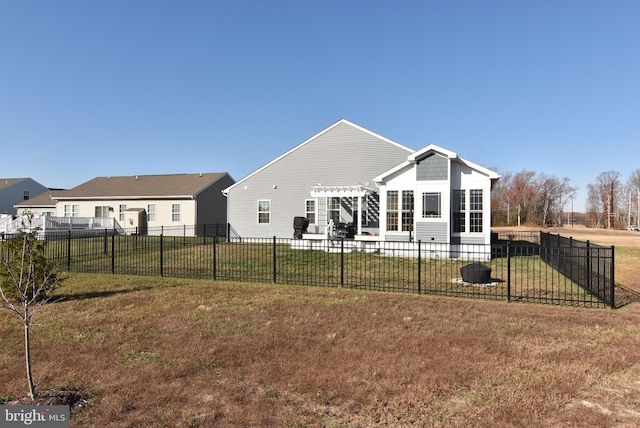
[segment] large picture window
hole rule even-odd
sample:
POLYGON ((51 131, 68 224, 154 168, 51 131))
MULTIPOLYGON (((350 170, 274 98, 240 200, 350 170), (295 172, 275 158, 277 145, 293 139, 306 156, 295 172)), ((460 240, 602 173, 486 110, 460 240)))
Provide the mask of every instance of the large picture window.
POLYGON ((483 232, 483 191, 480 189, 470 189, 470 195, 469 208, 470 218, 469 222, 470 232, 474 233, 479 233, 483 232))
POLYGON ((452 218, 453 226, 452 231, 456 233, 464 233, 466 230, 466 196, 464 190, 453 190, 452 195, 452 218))
POLYGON ((270 224, 270 220, 271 202, 270 200, 258 200, 258 224, 270 224))
POLYGON ((437 192, 428 192, 422 194, 422 218, 441 218, 441 193, 437 192))

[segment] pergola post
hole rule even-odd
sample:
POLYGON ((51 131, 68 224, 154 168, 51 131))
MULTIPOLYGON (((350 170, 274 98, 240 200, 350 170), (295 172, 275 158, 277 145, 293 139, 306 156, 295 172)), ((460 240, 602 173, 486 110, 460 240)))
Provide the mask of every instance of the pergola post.
POLYGON ((358 196, 358 207, 357 230, 357 234, 361 236, 362 230, 362 201, 363 197, 362 196, 358 196))

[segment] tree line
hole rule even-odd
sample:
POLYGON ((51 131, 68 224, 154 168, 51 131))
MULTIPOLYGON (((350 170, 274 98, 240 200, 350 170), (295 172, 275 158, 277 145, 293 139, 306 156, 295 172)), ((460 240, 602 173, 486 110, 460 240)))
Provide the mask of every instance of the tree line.
POLYGON ((560 226, 570 224, 582 224, 588 227, 615 228, 621 229, 631 225, 640 225, 640 169, 633 171, 626 181, 622 181, 621 174, 616 171, 606 171, 597 176, 595 182, 587 185, 587 200, 586 207, 574 207, 573 202, 578 188, 570 186, 570 179, 525 170, 515 173, 501 173, 501 178, 493 188, 491 201, 493 226, 560 226))

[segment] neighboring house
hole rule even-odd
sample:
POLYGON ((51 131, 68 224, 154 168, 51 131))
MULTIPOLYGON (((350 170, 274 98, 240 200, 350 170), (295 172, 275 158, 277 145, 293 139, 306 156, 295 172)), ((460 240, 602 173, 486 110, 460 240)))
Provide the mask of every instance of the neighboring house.
POLYGON ((97 177, 63 193, 52 197, 57 201, 56 210, 56 217, 79 217, 112 218, 128 233, 140 233, 193 236, 208 233, 203 227, 219 225, 224 231, 227 223, 226 198, 221 194, 222 190, 233 184, 234 180, 225 172, 213 173, 153 175, 107 177, 97 177))
POLYGON ((292 237, 294 233, 294 217, 306 217, 309 221, 309 232, 323 232, 330 219, 334 222, 358 223, 360 233, 377 233, 379 229, 378 204, 378 194, 373 181, 374 177, 406 160, 413 150, 344 120, 340 120, 229 187, 224 192, 227 197, 228 217, 232 234, 242 237, 292 237))
POLYGON ((30 178, 4 178, 0 180, 0 213, 5 213, 13 215, 16 215, 15 205, 49 190, 49 189, 30 178))
POLYGON ((490 190, 499 177, 496 173, 458 157, 454 152, 432 145, 428 146, 416 152, 345 120, 341 120, 226 189, 229 222, 232 231, 241 237, 290 237, 294 234, 293 224, 294 216, 306 217, 309 221, 309 233, 325 233, 329 223, 351 223, 356 235, 379 235, 380 240, 397 241, 419 241, 448 244, 490 244, 490 190))
POLYGON ((56 200, 52 197, 62 195, 66 190, 56 189, 49 189, 49 190, 27 200, 15 205, 18 216, 25 215, 32 215, 38 217, 48 217, 56 215, 56 200))

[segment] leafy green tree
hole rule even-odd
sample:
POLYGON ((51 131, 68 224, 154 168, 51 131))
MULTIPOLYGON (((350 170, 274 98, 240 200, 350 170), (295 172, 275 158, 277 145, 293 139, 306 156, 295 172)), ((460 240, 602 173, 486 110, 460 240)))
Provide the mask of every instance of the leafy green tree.
POLYGON ((29 394, 32 400, 36 399, 35 386, 33 380, 32 371, 30 341, 30 330, 34 316, 44 304, 51 300, 53 291, 59 287, 63 279, 60 272, 45 256, 46 241, 38 239, 38 230, 20 232, 14 239, 7 241, 0 255, 0 307, 16 314, 21 320, 24 326, 24 335, 25 357, 29 394))

